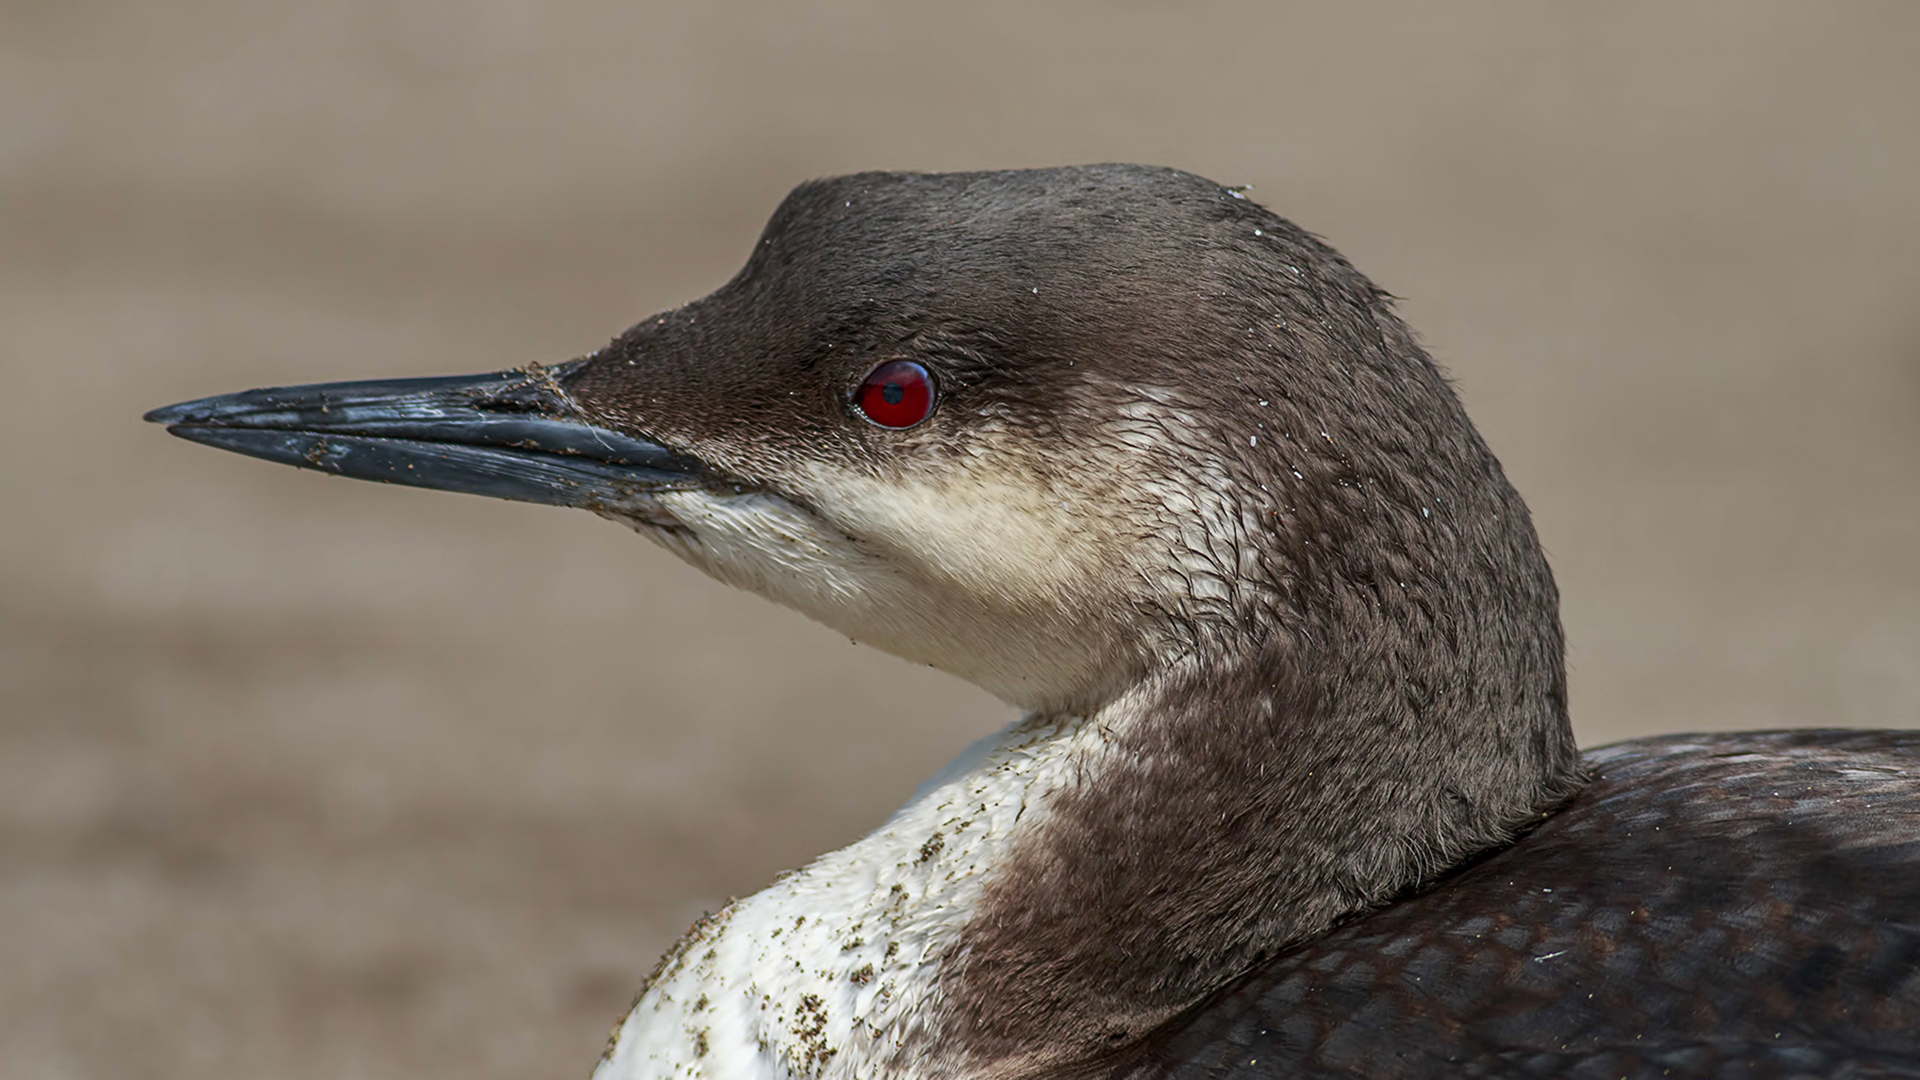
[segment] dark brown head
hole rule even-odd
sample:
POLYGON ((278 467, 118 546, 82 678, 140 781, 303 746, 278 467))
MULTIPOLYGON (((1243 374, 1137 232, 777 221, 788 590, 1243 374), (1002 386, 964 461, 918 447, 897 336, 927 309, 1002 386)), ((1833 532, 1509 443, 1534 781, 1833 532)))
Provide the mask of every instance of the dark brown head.
POLYGON ((669 544, 725 579, 769 594, 876 645, 950 669, 1034 709, 1098 704, 1154 668, 1289 642, 1294 652, 1337 638, 1415 669, 1466 662, 1539 686, 1543 719, 1552 718, 1560 671, 1556 594, 1525 510, 1443 379, 1374 286, 1321 242, 1234 192, 1188 174, 1130 165, 999 173, 858 175, 803 185, 778 209, 741 274, 710 296, 637 325, 558 380, 592 422, 699 460, 735 487, 662 496, 684 510, 664 526, 669 544), (875 424, 855 401, 868 373, 897 360, 920 365, 934 385, 931 413, 905 429, 875 424))

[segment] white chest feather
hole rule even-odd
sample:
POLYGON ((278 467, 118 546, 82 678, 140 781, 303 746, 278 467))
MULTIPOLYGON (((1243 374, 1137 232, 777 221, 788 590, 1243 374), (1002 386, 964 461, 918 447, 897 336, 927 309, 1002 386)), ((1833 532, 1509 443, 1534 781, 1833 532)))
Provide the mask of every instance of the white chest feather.
POLYGON ((1099 724, 1052 717, 1026 719, 975 745, 925 786, 880 829, 712 915, 676 945, 619 1030, 595 1080, 636 1080, 673 1077, 709 1080, 772 1080, 927 1076, 942 1071, 930 1049, 942 958, 952 953, 992 871, 1044 815, 1044 795, 1079 779, 1103 742, 1099 724))

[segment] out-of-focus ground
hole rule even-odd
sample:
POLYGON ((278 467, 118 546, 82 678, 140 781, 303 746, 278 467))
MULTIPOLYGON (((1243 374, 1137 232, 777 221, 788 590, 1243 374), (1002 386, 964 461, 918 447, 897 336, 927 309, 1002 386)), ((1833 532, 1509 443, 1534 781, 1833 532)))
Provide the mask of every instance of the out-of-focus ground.
POLYGON ((7 1078, 580 1077, 656 953, 698 912, 874 825, 946 758, 1011 715, 972 687, 892 660, 702 578, 591 515, 326 479, 184 444, 137 420, 148 406, 276 382, 480 370, 581 355, 648 312, 698 296, 732 273, 779 196, 799 179, 862 168, 980 168, 1117 159, 1173 164, 1234 184, 1328 238, 1400 296, 1533 508, 1563 586, 1582 741, 1680 729, 1920 723, 1920 5, 1903 3, 1377 4, 541 4, 12 3, 0 9, 0 1068, 7 1078))

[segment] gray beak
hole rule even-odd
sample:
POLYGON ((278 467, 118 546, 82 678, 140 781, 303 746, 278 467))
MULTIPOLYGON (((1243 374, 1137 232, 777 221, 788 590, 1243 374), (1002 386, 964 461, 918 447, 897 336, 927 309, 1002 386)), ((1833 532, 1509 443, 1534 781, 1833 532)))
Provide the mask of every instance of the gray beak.
POLYGON ((347 477, 469 493, 514 500, 628 513, 645 513, 653 492, 706 485, 718 480, 697 461, 657 445, 593 425, 582 414, 559 382, 585 360, 553 367, 496 372, 483 375, 332 383, 256 390, 200 399, 153 410, 143 417, 182 438, 250 456, 347 477))

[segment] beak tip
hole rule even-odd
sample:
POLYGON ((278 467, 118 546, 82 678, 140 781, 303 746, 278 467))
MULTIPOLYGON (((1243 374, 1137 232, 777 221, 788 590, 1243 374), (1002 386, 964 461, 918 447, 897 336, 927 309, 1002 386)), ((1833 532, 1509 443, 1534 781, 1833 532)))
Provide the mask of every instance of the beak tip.
POLYGON ((206 419, 204 406, 207 399, 198 399, 148 410, 142 417, 143 422, 162 424, 171 426, 206 419))

